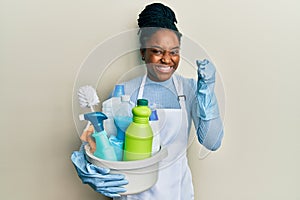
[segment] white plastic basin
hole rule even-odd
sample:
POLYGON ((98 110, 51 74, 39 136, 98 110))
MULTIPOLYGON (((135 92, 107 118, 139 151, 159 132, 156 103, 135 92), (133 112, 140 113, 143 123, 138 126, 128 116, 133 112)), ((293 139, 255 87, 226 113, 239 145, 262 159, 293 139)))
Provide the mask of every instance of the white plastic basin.
POLYGON ((85 152, 87 156, 87 160, 93 164, 100 167, 108 168, 111 170, 110 173, 117 174, 124 174, 129 183, 123 187, 127 188, 127 192, 121 194, 123 195, 140 193, 152 187, 156 182, 158 177, 159 163, 164 158, 168 155, 167 149, 161 148, 156 154, 149 158, 141 160, 131 161, 112 161, 104 160, 94 156, 90 151, 88 143, 85 147, 85 152))

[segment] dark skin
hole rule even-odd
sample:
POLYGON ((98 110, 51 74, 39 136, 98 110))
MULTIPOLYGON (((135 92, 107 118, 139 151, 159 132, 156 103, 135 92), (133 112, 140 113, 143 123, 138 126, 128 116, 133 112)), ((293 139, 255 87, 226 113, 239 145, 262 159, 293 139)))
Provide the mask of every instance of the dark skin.
POLYGON ((166 29, 160 29, 153 34, 146 43, 146 48, 140 50, 142 57, 146 63, 147 71, 147 76, 150 80, 158 82, 166 81, 171 77, 178 67, 180 59, 180 44, 179 40, 177 36, 173 31, 166 29))

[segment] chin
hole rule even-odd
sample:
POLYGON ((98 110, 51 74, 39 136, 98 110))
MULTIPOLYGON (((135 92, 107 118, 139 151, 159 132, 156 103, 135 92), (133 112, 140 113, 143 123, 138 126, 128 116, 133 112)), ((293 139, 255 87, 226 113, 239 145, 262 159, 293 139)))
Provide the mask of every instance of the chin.
POLYGON ((161 75, 157 76, 157 80, 160 82, 166 81, 170 79, 172 77, 172 73, 171 75, 161 75))

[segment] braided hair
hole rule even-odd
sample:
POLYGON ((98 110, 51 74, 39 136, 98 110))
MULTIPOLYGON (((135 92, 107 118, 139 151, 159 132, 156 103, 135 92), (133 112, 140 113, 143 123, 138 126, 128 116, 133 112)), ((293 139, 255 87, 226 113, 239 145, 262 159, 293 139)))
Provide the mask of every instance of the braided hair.
POLYGON ((178 30, 175 24, 177 22, 175 14, 170 8, 160 3, 154 3, 146 6, 144 10, 139 14, 138 23, 138 25, 140 29, 139 34, 140 32, 140 41, 141 47, 143 50, 146 46, 146 42, 154 33, 160 29, 167 29, 171 30, 175 33, 178 38, 179 43, 182 35, 178 30))

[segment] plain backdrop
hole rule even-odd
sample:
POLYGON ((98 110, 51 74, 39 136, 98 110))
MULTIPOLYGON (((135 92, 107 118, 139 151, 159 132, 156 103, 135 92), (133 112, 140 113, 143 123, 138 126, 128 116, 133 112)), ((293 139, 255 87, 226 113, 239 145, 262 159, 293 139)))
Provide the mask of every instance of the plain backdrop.
MULTIPOLYGON (((300 86, 299 82, 300 62, 300 2, 296 0, 257 0, 197 1, 187 0, 185 1, 163 1, 176 11, 180 30, 205 48, 210 57, 216 64, 224 88, 225 98, 224 117, 225 134, 222 146, 217 152, 201 155, 201 146, 195 141, 189 149, 189 158, 193 176, 196 200, 280 200, 284 199, 299 200, 300 170, 299 142, 300 135, 300 86)), ((141 0, 104 1, 100 0, 59 0, 50 1, 40 0, 0 0, 0 128, 1 133, 0 192, 0 199, 12 200, 67 199, 77 200, 84 199, 94 200, 106 199, 81 182, 70 160, 70 154, 80 146, 80 142, 73 118, 72 107, 73 88, 80 66, 94 48, 108 38, 123 31, 137 27, 136 19, 139 13, 149 1, 141 0)), ((102 90, 107 92, 110 88, 104 85, 102 90)))

